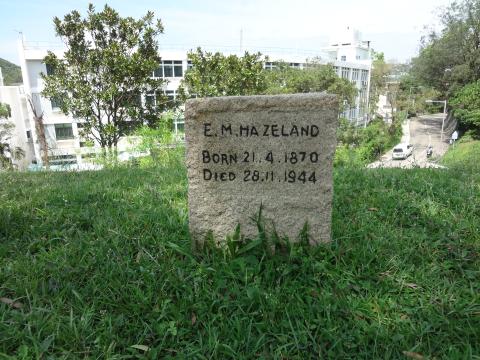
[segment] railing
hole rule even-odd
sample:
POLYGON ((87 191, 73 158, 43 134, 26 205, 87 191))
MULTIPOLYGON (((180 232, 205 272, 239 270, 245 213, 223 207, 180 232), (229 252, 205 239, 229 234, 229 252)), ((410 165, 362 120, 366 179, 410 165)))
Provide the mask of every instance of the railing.
POLYGON ((60 42, 40 41, 24 41, 23 44, 23 48, 26 50, 62 50, 65 48, 64 44, 60 42))
POLYGON ((194 50, 200 46, 204 51, 213 52, 219 52, 237 54, 242 54, 246 51, 253 52, 260 52, 265 55, 287 55, 291 56, 293 55, 311 57, 319 57, 327 60, 331 60, 329 55, 322 49, 317 50, 313 49, 283 48, 285 47, 268 47, 245 45, 241 47, 237 46, 220 45, 218 46, 214 45, 190 44, 160 44, 160 53, 163 51, 180 51, 184 52, 194 50))

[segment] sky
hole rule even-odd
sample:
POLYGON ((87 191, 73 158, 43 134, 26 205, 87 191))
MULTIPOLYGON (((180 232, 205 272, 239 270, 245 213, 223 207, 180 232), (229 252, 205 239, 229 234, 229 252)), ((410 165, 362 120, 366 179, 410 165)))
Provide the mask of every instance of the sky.
MULTIPOLYGON (((328 45, 330 38, 347 27, 358 29, 363 34, 363 40, 370 40, 372 48, 385 54, 385 58, 403 62, 417 55, 420 38, 427 27, 438 27, 438 16, 442 7, 448 6, 450 0, 314 0, 132 0, 109 0, 108 4, 124 16, 141 17, 150 9, 163 23, 166 32, 158 39, 162 49, 179 47, 188 49, 200 46, 214 48, 243 46, 243 49, 278 48, 312 52, 328 45)), ((52 21, 55 16, 61 18, 75 8, 84 14, 90 1, 100 10, 107 1, 59 0, 0 0, 0 57, 18 64, 17 40, 21 31, 28 42, 57 42, 52 21)))

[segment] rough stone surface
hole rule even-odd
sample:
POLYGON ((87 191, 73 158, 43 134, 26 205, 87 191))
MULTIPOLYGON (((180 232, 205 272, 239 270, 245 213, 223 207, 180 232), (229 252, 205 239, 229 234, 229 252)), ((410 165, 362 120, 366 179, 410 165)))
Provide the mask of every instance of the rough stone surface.
POLYGON ((331 225, 331 207, 333 191, 332 178, 333 159, 336 143, 336 132, 338 117, 338 104, 335 95, 314 94, 226 97, 187 100, 185 129, 187 150, 189 221, 190 231, 194 245, 202 244, 210 233, 217 242, 222 242, 228 234, 232 234, 239 223, 242 234, 248 237, 255 237, 259 231, 252 220, 262 205, 264 221, 282 237, 286 236, 293 242, 298 241, 300 234, 307 224, 309 243, 314 244, 330 241, 331 225))

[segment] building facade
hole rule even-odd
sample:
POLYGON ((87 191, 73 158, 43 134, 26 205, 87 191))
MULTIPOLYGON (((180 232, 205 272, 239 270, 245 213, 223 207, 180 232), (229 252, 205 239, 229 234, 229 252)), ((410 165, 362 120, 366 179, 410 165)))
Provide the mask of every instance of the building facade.
POLYGON ((6 119, 0 119, 0 122, 5 123, 11 123, 15 125, 10 138, 8 142, 11 148, 21 148, 25 153, 25 157, 21 159, 12 159, 13 164, 17 169, 24 170, 35 160, 32 135, 34 132, 31 127, 29 116, 27 99, 24 90, 23 86, 6 86, 0 85, 0 103, 5 103, 10 106, 11 116, 6 119))
MULTIPOLYGON (((44 85, 40 73, 48 74, 48 70, 43 62, 48 50, 55 52, 58 56, 62 56, 62 49, 49 44, 27 42, 22 39, 19 43, 19 55, 25 91, 25 96, 31 98, 37 112, 43 115, 43 119, 49 152, 49 163, 55 165, 74 165, 85 168, 98 149, 97 145, 92 146, 81 138, 79 134, 82 125, 81 120, 75 119, 62 113, 54 99, 48 99, 41 96, 44 85)), ((358 95, 352 108, 346 110, 342 115, 359 126, 365 126, 368 122, 368 96, 370 83, 371 61, 369 43, 361 40, 360 33, 348 30, 327 48, 315 54, 315 60, 325 64, 331 64, 339 77, 345 78, 355 84, 358 90, 358 95)), ((174 50, 160 48, 162 60, 160 65, 151 75, 166 80, 164 91, 169 100, 176 101, 178 94, 178 89, 185 73, 191 66, 187 58, 187 49, 174 50)), ((273 69, 278 61, 284 61, 297 68, 304 68, 307 63, 307 58, 304 54, 280 53, 273 54, 259 49, 263 53, 269 56, 270 61, 264 64, 266 69, 273 69)), ((32 111, 27 107, 29 122, 28 127, 32 144, 32 158, 34 163, 41 164, 40 150, 34 124, 32 111)), ((120 155, 129 153, 132 147, 128 139, 122 138, 118 145, 120 155)), ((146 94, 144 101, 155 101, 155 94, 146 94)), ((175 125, 175 131, 181 130, 183 123, 179 120, 175 125)), ((227 50, 222 53, 237 53, 227 50)))

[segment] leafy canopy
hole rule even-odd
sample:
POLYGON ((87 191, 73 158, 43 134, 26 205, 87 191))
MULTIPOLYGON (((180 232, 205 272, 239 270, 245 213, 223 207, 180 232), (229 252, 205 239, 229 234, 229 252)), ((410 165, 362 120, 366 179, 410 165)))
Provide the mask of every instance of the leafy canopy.
POLYGON ((267 87, 263 66, 265 59, 260 53, 251 54, 245 51, 244 56, 230 55, 226 56, 218 52, 214 53, 206 52, 199 47, 194 51, 189 52, 187 56, 193 67, 187 71, 179 89, 180 95, 183 99, 194 96, 203 97, 244 95, 252 95, 264 93, 267 87))
POLYGON ((412 61, 412 74, 420 84, 433 87, 445 94, 451 94, 468 83, 480 79, 480 0, 461 0, 454 2, 441 13, 440 18, 443 28, 440 32, 433 31, 423 39, 419 56, 412 61))
POLYGON ((180 88, 180 92, 183 99, 194 96, 202 97, 246 95, 279 94, 316 92, 326 91, 330 93, 339 95, 341 102, 353 103, 356 93, 356 88, 347 79, 340 79, 330 65, 321 65, 316 62, 309 62, 305 69, 296 69, 281 61, 276 63, 275 70, 264 70, 264 63, 269 59, 260 53, 252 54, 247 52, 241 57, 234 55, 226 56, 220 53, 214 53, 204 52, 200 47, 194 52, 190 52, 187 57, 193 66, 187 72, 180 88))
POLYGON ((338 95, 341 104, 346 103, 353 105, 357 91, 354 85, 347 80, 338 77, 332 66, 319 64, 318 62, 309 62, 304 69, 292 68, 288 63, 282 62, 278 62, 273 70, 266 70, 266 75, 268 86, 266 93, 271 94, 305 93, 314 92, 321 92, 325 91, 329 93, 338 95))
POLYGON ((457 92, 454 97, 450 100, 450 104, 454 109, 454 114, 461 124, 468 128, 475 130, 480 134, 480 80, 467 85, 457 92))
POLYGON ((101 12, 96 12, 94 6, 90 3, 86 18, 82 18, 79 12, 75 10, 65 16, 63 21, 56 17, 54 21, 56 34, 64 41, 66 48, 63 58, 57 57, 53 52, 49 52, 44 61, 52 74, 41 74, 45 82, 44 96, 58 99, 63 112, 85 121, 81 135, 95 140, 104 148, 115 147, 120 137, 130 129, 146 123, 152 125, 156 122, 167 103, 166 98, 160 94, 163 81, 152 77, 153 72, 160 62, 156 37, 164 31, 160 20, 154 21, 154 14, 150 11, 143 17, 138 20, 131 17, 122 17, 112 8, 106 5, 101 12), (157 101, 142 104, 141 95, 149 92, 157 93, 157 101))

